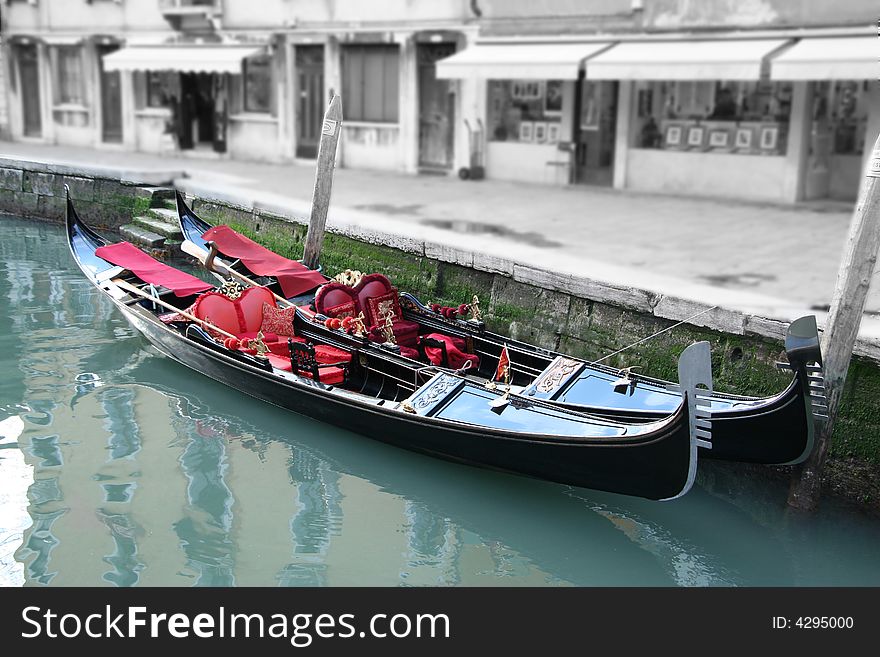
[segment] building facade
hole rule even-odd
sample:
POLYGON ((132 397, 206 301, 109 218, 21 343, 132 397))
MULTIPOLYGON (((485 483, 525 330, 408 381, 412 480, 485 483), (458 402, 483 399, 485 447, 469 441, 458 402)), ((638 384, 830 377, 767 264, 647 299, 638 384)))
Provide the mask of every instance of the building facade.
POLYGON ((414 173, 422 171, 557 185, 607 185, 615 188, 788 202, 825 198, 854 200, 872 138, 880 131, 878 49, 875 0, 829 3, 822 0, 555 0, 437 0, 432 2, 327 0, 1 0, 9 132, 14 139, 153 152, 276 162, 315 158, 321 117, 331 89, 342 95, 344 124, 339 156, 341 166, 414 173))

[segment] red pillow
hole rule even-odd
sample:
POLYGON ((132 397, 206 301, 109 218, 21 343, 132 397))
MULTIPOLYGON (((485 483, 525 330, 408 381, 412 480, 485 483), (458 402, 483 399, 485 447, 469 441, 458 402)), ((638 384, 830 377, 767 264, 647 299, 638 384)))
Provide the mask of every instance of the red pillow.
POLYGON ((262 318, 261 329, 264 334, 271 333, 278 335, 290 337, 294 336, 293 322, 296 310, 293 306, 286 308, 278 308, 271 304, 264 302, 262 309, 262 318))
POLYGON ((356 312, 355 301, 348 301, 341 304, 327 308, 325 310, 324 314, 329 317, 343 319, 347 317, 355 317, 357 313, 356 312))
POLYGON ((390 310, 393 315, 393 319, 400 319, 402 316, 396 291, 392 291, 384 294, 368 298, 367 300, 369 319, 372 325, 380 325, 384 324, 384 318, 390 310))

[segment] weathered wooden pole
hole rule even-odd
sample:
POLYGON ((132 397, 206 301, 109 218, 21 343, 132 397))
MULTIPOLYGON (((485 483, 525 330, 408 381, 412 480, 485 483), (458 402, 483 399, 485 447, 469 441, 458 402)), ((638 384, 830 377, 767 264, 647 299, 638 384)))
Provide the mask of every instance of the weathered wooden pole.
POLYGON ((330 199, 337 146, 342 120, 342 106, 341 97, 331 91, 331 97, 329 105, 324 115, 317 157, 316 175, 308 229, 305 242, 303 262, 308 268, 317 269, 319 263, 330 199))
POLYGON ((818 505, 821 491, 821 478, 844 385, 880 246, 880 135, 873 149, 859 201, 853 217, 847 244, 839 270, 836 285, 822 339, 822 347, 825 383, 828 406, 828 419, 817 427, 816 443, 812 453, 792 479, 788 501, 789 507, 812 512, 818 505))

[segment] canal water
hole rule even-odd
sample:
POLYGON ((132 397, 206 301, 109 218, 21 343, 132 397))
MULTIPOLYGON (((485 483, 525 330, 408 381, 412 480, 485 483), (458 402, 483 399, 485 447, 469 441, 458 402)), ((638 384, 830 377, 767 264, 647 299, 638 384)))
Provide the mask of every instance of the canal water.
POLYGON ((784 484, 743 478, 720 466, 702 464, 698 485, 680 501, 656 503, 474 469, 410 453, 292 414, 235 392, 158 354, 81 275, 71 260, 61 226, 0 216, 0 582, 4 586, 82 585, 87 586, 511 585, 530 586, 831 586, 880 584, 880 522, 828 500, 815 517, 786 514, 784 484))

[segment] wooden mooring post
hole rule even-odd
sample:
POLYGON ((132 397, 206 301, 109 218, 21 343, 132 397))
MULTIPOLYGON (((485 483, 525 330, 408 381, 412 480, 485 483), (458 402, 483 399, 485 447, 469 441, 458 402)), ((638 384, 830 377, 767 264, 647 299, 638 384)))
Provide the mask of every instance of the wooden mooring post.
POLYGON ((331 193, 337 147, 342 121, 342 98, 331 90, 331 98, 324 116, 318 150, 315 182, 310 213, 309 224, 305 242, 303 264, 311 269, 317 269, 322 248, 331 193))
POLYGON ((825 384, 828 406, 828 419, 817 427, 816 442, 812 453, 792 479, 788 500, 789 507, 811 512, 817 508, 820 496, 823 470, 846 377, 880 247, 880 135, 874 145, 859 201, 854 214, 845 251, 839 270, 836 285, 822 339, 825 384))

